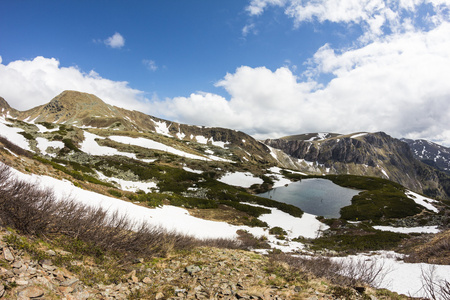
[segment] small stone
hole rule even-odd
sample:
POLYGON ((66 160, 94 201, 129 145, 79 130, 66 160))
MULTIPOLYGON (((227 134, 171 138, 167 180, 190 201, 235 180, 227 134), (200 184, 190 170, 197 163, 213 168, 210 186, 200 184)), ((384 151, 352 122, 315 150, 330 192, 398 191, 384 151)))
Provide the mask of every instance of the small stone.
POLYGON ((75 277, 74 279, 70 279, 65 281, 60 284, 61 286, 65 286, 66 287, 71 286, 80 280, 76 279, 75 277))
POLYGON ((149 277, 145 277, 142 281, 143 283, 147 284, 151 283, 151 279, 149 277))
POLYGON ((2 297, 4 295, 5 291, 4 285, 2 284, 0 284, 0 297, 2 297))
POLYGON ((12 253, 11 254, 11 250, 7 247, 3 247, 3 255, 4 259, 10 262, 13 262, 14 261, 14 257, 12 253))
POLYGON ((61 286, 59 287, 58 288, 58 289, 61 293, 66 294, 68 294, 74 291, 74 288, 70 286, 61 286))
POLYGON ((28 284, 28 281, 23 279, 19 279, 15 281, 16 283, 17 284, 23 286, 28 284))
POLYGON ((201 268, 198 266, 194 265, 190 265, 185 268, 185 272, 189 273, 191 275, 200 271, 201 271, 201 268))
POLYGON ((303 289, 299 286, 295 286, 294 289, 295 292, 299 292, 303 289))
POLYGON ((155 296, 155 299, 157 300, 164 299, 165 296, 164 295, 162 292, 158 292, 155 296))
POLYGON ((45 253, 51 256, 55 256, 56 254, 56 252, 52 250, 49 250, 45 251, 45 253))
POLYGON ((41 288, 36 286, 32 286, 26 288, 19 293, 20 296, 31 298, 35 298, 40 297, 43 295, 44 295, 44 290, 41 288))
POLYGON ((17 261, 13 263, 12 266, 13 268, 20 269, 22 266, 23 265, 22 262, 18 261, 17 261))

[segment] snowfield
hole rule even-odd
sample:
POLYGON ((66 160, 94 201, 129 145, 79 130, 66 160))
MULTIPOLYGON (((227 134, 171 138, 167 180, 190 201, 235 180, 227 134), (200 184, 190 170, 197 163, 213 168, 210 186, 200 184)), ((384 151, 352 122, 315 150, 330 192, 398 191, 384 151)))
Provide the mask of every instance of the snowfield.
POLYGON ((254 177, 253 173, 247 172, 237 172, 233 173, 227 173, 219 179, 217 180, 219 181, 230 185, 243 187, 248 189, 251 185, 256 184, 262 184, 263 180, 262 179, 258 177, 254 177))
POLYGON ((440 211, 435 207, 430 203, 436 202, 436 200, 429 198, 423 196, 418 194, 411 191, 407 191, 405 194, 411 199, 415 201, 417 204, 421 205, 430 210, 436 213, 437 213, 440 211))
POLYGON ((156 150, 163 151, 180 156, 193 159, 202 160, 208 160, 207 158, 182 151, 166 145, 149 139, 140 137, 136 138, 133 138, 125 136, 109 136, 109 139, 120 143, 143 147, 144 148, 156 150))
POLYGON ((380 288, 385 288, 398 293, 414 297, 423 297, 427 296, 422 283, 422 270, 428 273, 430 269, 434 269, 435 280, 436 284, 440 280, 445 279, 450 282, 450 265, 437 265, 422 263, 406 263, 401 260, 403 256, 400 254, 390 251, 381 251, 377 252, 356 255, 344 257, 345 258, 339 257, 334 258, 332 260, 349 262, 356 261, 376 262, 380 266, 382 266, 385 277, 377 283, 380 288))
POLYGON ((441 231, 436 227, 438 226, 433 226, 413 227, 402 227, 382 226, 373 226, 373 228, 378 230, 395 232, 400 233, 438 233, 441 231))
POLYGON ((44 138, 38 137, 36 139, 38 149, 42 152, 41 153, 51 156, 56 156, 56 154, 51 154, 47 152, 47 148, 50 147, 57 148, 55 149, 60 149, 64 148, 64 143, 60 141, 50 141, 44 138))
POLYGON ((114 148, 109 147, 105 146, 101 146, 94 140, 97 139, 104 139, 106 138, 84 131, 84 136, 85 138, 81 145, 80 150, 86 153, 93 155, 97 155, 101 156, 102 155, 109 156, 116 155, 120 155, 136 159, 135 155, 131 153, 121 152, 114 148))
POLYGON ((4 116, 0 116, 0 135, 1 135, 8 138, 7 139, 11 142, 24 149, 27 150, 31 151, 28 141, 23 135, 19 134, 19 132, 23 132, 23 130, 19 128, 11 127, 7 126, 7 124, 10 124, 5 118, 4 116))

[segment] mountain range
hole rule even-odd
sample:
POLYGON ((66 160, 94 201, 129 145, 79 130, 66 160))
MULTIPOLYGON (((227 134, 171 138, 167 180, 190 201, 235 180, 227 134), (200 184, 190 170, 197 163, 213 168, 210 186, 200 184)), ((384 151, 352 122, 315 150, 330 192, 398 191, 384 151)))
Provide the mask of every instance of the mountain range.
MULTIPOLYGON (((251 299, 253 285, 270 290, 270 299, 275 295, 309 295, 314 289, 303 294, 299 277, 286 275, 297 271, 290 264, 304 270, 318 271, 314 254, 344 255, 373 250, 393 250, 408 254, 410 262, 448 264, 448 215, 450 176, 446 165, 448 149, 432 143, 396 139, 382 132, 342 134, 336 133, 310 133, 260 141, 243 132, 224 128, 186 125, 107 104, 94 95, 75 91, 64 91, 46 104, 24 111, 13 109, 4 98, 0 98, 0 234, 6 236, 4 225, 32 236, 16 238, 13 233, 0 248, 9 250, 17 258, 23 254, 16 249, 28 249, 39 265, 42 257, 49 258, 34 241, 23 244, 28 238, 45 236, 45 248, 57 246, 74 253, 74 257, 54 260, 66 267, 85 283, 95 287, 90 293, 103 293, 108 284, 114 284, 119 298, 123 296, 122 284, 128 282, 129 287, 146 289, 150 300, 157 293, 166 295, 181 294, 199 298, 208 294, 188 284, 194 271, 198 273, 204 286, 223 296, 226 289, 209 280, 218 272, 240 279, 230 290, 245 299, 251 299), (290 185, 299 180, 323 181, 358 191, 340 210, 338 218, 326 218, 309 213, 300 207, 256 195, 272 189, 290 185), (253 264, 236 250, 216 250, 216 247, 239 247, 269 254, 290 266, 276 270, 258 264, 257 275, 273 271, 268 280, 250 280, 246 270, 253 264), (171 277, 164 278, 159 275, 171 272, 155 255, 168 255, 166 262, 182 280, 183 292, 172 281, 171 277), (238 269, 227 270, 228 263, 216 266, 225 254, 246 260, 238 269), (107 275, 93 282, 89 276, 92 264, 72 261, 90 253, 86 261, 95 262, 99 274, 107 275), (293 257, 278 255, 280 251, 312 255, 313 267, 306 269, 309 259, 299 262, 293 257), (142 219, 159 229, 136 229, 137 222, 142 219), (202 267, 196 265, 198 252, 202 257, 202 267), (155 262, 159 271, 151 273, 155 262), (148 251, 146 258, 135 257, 148 251), (146 286, 153 281, 158 282, 154 287, 146 286), (434 238, 427 233, 438 233, 434 238), (206 248, 195 248, 210 243, 206 248)), ((7 294, 28 292, 32 287, 34 274, 24 273, 23 285, 0 285, 0 296, 8 289, 7 294)), ((422 274, 417 265, 407 264, 411 283, 397 290, 407 294, 416 288, 422 274)), ((332 286, 338 271, 329 268, 332 260, 320 260, 331 277, 326 284, 332 286)), ((0 263, 9 268, 24 269, 12 259, 4 261, 0 255, 0 263)), ((320 293, 345 298, 343 291, 326 288, 320 293)), ((345 293, 355 294, 354 283, 345 282, 345 293)), ((50 293, 66 293, 54 285, 50 293)), ((12 281, 15 273, 9 272, 8 282, 12 281)), ((79 293, 80 286, 67 293, 79 293)), ((364 299, 365 294, 354 299, 364 299)), ((388 278, 395 281, 397 275, 388 278)))
MULTIPOLYGON (((349 134, 325 133, 311 133, 266 140, 261 142, 242 132, 223 128, 215 128, 182 124, 161 119, 136 111, 132 111, 107 104, 94 95, 75 91, 64 91, 46 104, 24 111, 16 111, 4 99, 0 97, 0 108, 3 114, 22 121, 23 129, 29 128, 28 123, 41 124, 62 124, 76 129, 65 137, 67 149, 68 138, 79 148, 84 140, 83 133, 79 128, 90 129, 100 136, 95 138, 100 144, 124 147, 124 144, 108 136, 118 136, 149 137, 161 144, 159 148, 175 149, 187 157, 195 157, 200 160, 233 162, 227 166, 229 170, 248 170, 257 176, 263 175, 261 170, 274 166, 286 168, 311 174, 347 174, 379 177, 394 181, 412 190, 435 198, 450 199, 450 176, 444 172, 449 171, 450 153, 448 148, 422 140, 417 141, 396 139, 382 132, 370 133, 365 132, 349 134)), ((36 142, 30 142, 31 150, 45 153, 46 149, 41 150, 36 142)), ((141 151, 133 150, 137 156, 146 157, 141 151)), ((36 131, 37 136, 44 138, 45 134, 36 131)))

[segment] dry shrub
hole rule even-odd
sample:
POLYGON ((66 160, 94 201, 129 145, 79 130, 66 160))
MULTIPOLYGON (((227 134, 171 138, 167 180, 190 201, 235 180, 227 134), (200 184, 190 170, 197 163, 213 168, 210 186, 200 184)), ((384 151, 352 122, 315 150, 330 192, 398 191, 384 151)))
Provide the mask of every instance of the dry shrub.
POLYGON ((312 274, 316 277, 321 278, 325 278, 335 284, 346 286, 354 286, 366 284, 377 288, 383 281, 385 277, 391 270, 385 266, 384 262, 356 260, 334 261, 326 257, 296 257, 282 253, 271 255, 271 259, 275 261, 281 261, 286 263, 295 270, 306 273, 312 274))
POLYGON ((422 282, 422 286, 428 298, 434 300, 450 300, 450 283, 448 280, 439 278, 436 274, 436 266, 429 266, 429 268, 427 269, 422 268, 421 272, 422 272, 421 278, 422 282))
POLYGON ((197 246, 207 245, 211 246, 236 248, 240 246, 236 241, 221 239, 198 240, 190 236, 168 231, 160 227, 150 225, 144 222, 137 223, 132 221, 125 215, 116 213, 109 213, 101 207, 96 208, 80 204, 70 199, 59 200, 50 189, 41 189, 35 184, 19 180, 12 175, 8 166, 0 163, 0 218, 4 225, 12 227, 23 233, 41 236, 47 236, 53 234, 63 234, 68 237, 80 240, 91 245, 96 249, 120 252, 126 256, 163 256, 173 249, 187 249, 197 246))
POLYGON ((446 265, 450 264, 450 230, 447 230, 437 234, 430 240, 426 240, 412 250, 408 257, 405 258, 405 261, 414 263, 421 262, 446 265))

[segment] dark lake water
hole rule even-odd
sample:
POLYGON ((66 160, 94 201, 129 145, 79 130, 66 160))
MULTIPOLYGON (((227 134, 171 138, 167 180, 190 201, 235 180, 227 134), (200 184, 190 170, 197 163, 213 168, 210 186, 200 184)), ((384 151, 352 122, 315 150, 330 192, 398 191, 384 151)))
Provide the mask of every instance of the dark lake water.
POLYGON ((361 191, 338 186, 329 180, 317 178, 312 179, 304 179, 298 182, 291 183, 286 187, 279 187, 262 194, 257 195, 259 196, 272 199, 281 202, 294 205, 300 208, 304 211, 308 213, 329 218, 336 218, 340 217, 340 209, 351 204, 351 199, 361 191))

